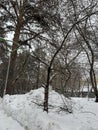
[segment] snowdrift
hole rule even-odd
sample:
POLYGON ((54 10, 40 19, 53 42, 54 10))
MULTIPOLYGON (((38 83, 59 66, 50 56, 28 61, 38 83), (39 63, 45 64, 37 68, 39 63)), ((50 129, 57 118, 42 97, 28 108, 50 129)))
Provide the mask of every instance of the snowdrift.
POLYGON ((49 113, 43 112, 44 91, 44 88, 38 88, 40 89, 30 91, 29 93, 22 95, 11 95, 13 96, 6 95, 3 100, 3 106, 8 115, 13 117, 16 120, 22 125, 24 126, 26 130, 98 130, 98 104, 97 104, 92 101, 89 101, 88 103, 87 99, 75 99, 75 98, 71 100, 66 98, 62 95, 61 95, 54 91, 51 91, 49 94, 49 113), (69 114, 66 110, 68 109, 71 113, 73 110, 73 113, 69 114))

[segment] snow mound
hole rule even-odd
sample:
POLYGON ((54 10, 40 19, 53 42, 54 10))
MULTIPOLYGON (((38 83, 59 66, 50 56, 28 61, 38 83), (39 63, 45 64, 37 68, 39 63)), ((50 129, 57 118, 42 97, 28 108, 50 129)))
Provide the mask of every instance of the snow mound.
MULTIPOLYGON (((23 95, 15 95, 9 96, 11 95, 7 95, 4 97, 3 104, 4 108, 8 115, 12 116, 15 120, 19 121, 22 125, 25 125, 25 128, 30 130, 34 129, 35 130, 57 130, 61 129, 58 123, 54 120, 52 120, 52 118, 48 116, 46 112, 43 112, 44 93, 44 88, 38 88, 40 89, 32 90, 28 93, 23 95)), ((67 99, 62 95, 61 95, 54 91, 51 91, 49 94, 49 110, 52 114, 54 112, 56 113, 61 111, 65 108, 66 109, 62 111, 67 111, 68 108, 71 112, 72 107, 71 106, 71 102, 69 106, 68 102, 69 103, 68 99, 67 99)))
POLYGON ((89 101, 86 99, 79 98, 75 98, 71 100, 66 98, 62 95, 61 95, 54 91, 49 92, 49 111, 48 115, 47 113, 43 111, 44 93, 44 88, 38 88, 40 89, 30 91, 29 93, 22 95, 13 95, 11 96, 7 95, 4 97, 3 104, 4 109, 7 113, 8 115, 13 117, 16 120, 22 125, 24 126, 26 130, 98 130, 98 109, 97 111, 98 104, 94 103, 94 101, 89 101), (72 106, 73 108, 73 113, 69 114, 65 111, 69 110, 69 112, 72 112, 72 106))

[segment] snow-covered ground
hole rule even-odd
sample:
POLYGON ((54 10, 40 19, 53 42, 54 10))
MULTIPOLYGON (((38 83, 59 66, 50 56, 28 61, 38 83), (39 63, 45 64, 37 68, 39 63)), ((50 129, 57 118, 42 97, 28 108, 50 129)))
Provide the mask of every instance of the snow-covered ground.
POLYGON ((23 128, 26 130, 98 130, 98 103, 96 103, 95 104, 94 99, 80 98, 72 98, 70 102, 70 99, 63 98, 63 95, 60 95, 54 91, 51 91, 49 97, 49 113, 43 112, 43 104, 44 94, 44 90, 45 89, 41 88, 37 90, 32 90, 32 91, 26 94, 22 95, 14 95, 12 96, 6 95, 1 103, 0 112, 1 112, 0 116, 0 130, 14 130, 19 129, 17 130, 22 130, 24 129, 20 127, 20 125, 25 127, 23 128), (15 125, 16 129, 14 127, 13 129, 8 126, 9 122, 11 122, 12 125, 15 125), (6 128, 8 127, 10 128, 8 129, 3 129, 2 124, 5 124, 6 128), (68 107, 69 113, 64 110, 65 107, 65 109, 68 107), (2 117, 3 119, 3 113, 5 114, 4 119, 1 120, 2 117), (15 124, 15 123, 17 123, 17 128, 15 124), (5 113, 6 111, 7 115, 5 113), (67 103, 67 107, 66 106, 67 103), (8 124, 7 122, 8 120, 8 124), (12 122, 13 120, 13 124, 12 122))
POLYGON ((0 130, 26 130, 19 124, 21 123, 19 123, 12 118, 12 117, 7 115, 5 111, 4 112, 3 107, 1 99, 0 100, 0 130))

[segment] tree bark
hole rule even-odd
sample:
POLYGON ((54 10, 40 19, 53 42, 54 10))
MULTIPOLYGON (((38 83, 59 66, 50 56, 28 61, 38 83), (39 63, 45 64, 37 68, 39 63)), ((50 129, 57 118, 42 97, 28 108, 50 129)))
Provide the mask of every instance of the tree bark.
POLYGON ((12 94, 13 88, 14 87, 13 84, 14 75, 15 67, 17 56, 17 50, 19 45, 18 44, 20 33, 21 28, 22 26, 21 21, 18 21, 16 27, 14 36, 13 41, 12 50, 11 55, 10 66, 9 70, 8 79, 6 90, 6 94, 12 94))
POLYGON ((48 98, 49 94, 49 88, 50 76, 51 70, 51 66, 48 67, 47 78, 47 82, 45 88, 44 101, 44 112, 45 110, 48 114, 48 100, 49 96, 48 98))

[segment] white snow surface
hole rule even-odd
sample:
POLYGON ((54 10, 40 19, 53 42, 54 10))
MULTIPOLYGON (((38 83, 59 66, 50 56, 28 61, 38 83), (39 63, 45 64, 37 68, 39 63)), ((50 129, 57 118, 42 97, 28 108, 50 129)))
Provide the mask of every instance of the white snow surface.
POLYGON ((9 117, 3 109, 2 101, 0 98, 0 130, 26 130, 19 124, 21 123, 19 123, 10 116, 9 117))
POLYGON ((11 95, 13 96, 6 95, 1 103, 4 110, 3 111, 0 107, 0 112, 2 113, 5 112, 7 113, 7 117, 4 113, 5 117, 3 118, 6 119, 3 123, 3 119, 1 122, 2 114, 1 114, 0 115, 0 130, 16 130, 15 128, 11 129, 13 128, 5 129, 1 128, 2 124, 5 124, 7 128, 7 119, 10 123, 13 117, 13 119, 14 123, 11 123, 12 125, 18 122, 17 129, 19 130, 23 130, 23 128, 19 128, 19 124, 24 127, 25 130, 98 130, 98 103, 96 103, 95 104, 94 99, 80 98, 71 98, 71 101, 63 96, 52 90, 53 91, 49 92, 49 111, 48 115, 47 113, 43 111, 44 91, 44 89, 42 88, 38 88, 40 89, 30 91, 29 93, 21 95, 11 95), (65 107, 64 101, 69 107, 69 111, 73 110, 73 113, 68 113, 64 111, 60 111, 60 106, 62 109, 64 105, 65 107))

